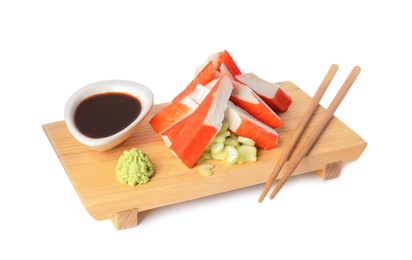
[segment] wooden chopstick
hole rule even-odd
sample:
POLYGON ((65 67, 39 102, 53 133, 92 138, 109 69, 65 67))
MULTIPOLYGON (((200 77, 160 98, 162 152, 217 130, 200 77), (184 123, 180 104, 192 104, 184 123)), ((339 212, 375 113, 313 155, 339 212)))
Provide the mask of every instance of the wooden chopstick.
POLYGON ((287 169, 271 194, 269 199, 273 199, 277 194, 303 158, 308 152, 326 127, 333 115, 336 110, 355 81, 361 70, 359 66, 355 66, 332 101, 328 108, 325 110, 317 124, 301 148, 298 152, 296 156, 287 169))
POLYGON ((286 162, 294 148, 307 124, 311 118, 314 112, 318 106, 321 99, 329 85, 336 73, 338 69, 338 65, 333 64, 324 78, 317 90, 308 108, 298 124, 281 155, 278 160, 268 180, 265 185, 263 190, 259 198, 259 202, 262 202, 267 194, 273 183, 276 179, 284 164, 286 162))

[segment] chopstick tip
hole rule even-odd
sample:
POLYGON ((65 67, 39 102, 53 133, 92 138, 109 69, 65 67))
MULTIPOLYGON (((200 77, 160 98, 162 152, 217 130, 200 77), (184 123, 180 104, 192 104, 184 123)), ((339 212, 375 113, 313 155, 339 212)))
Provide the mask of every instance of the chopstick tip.
POLYGON ((259 203, 261 203, 264 199, 267 193, 266 191, 263 191, 258 200, 259 203))

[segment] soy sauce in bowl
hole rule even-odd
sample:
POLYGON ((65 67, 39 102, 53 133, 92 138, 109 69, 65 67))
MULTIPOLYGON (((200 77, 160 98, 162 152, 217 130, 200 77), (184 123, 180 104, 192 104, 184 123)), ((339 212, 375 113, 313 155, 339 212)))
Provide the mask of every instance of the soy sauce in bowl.
POLYGON ((116 147, 131 136, 146 117, 150 111, 153 105, 153 94, 150 89, 140 83, 123 80, 106 80, 104 81, 94 82, 79 89, 69 97, 66 103, 64 112, 66 125, 72 136, 78 141, 88 147, 98 151, 107 151, 116 147))
POLYGON ((142 106, 140 100, 133 96, 123 93, 109 92, 107 93, 97 94, 87 98, 80 103, 76 109, 74 117, 76 127, 85 135, 91 138, 101 138, 110 136, 119 132, 128 126, 138 117, 141 112, 142 106))

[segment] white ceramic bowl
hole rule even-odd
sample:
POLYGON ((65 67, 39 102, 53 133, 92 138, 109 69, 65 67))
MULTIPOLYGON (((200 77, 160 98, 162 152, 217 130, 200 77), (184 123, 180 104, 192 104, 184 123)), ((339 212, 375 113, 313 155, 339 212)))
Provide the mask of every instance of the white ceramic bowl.
POLYGON ((134 133, 138 126, 151 110, 154 100, 152 91, 143 85, 135 82, 123 80, 106 80, 104 81, 96 82, 85 86, 73 93, 66 103, 64 113, 65 121, 69 131, 77 141, 97 151, 107 151, 112 149, 119 145, 134 133), (141 104, 141 111, 137 117, 132 123, 122 130, 108 137, 96 138, 92 138, 85 135, 81 132, 79 130, 76 126, 74 118, 77 107, 83 100, 91 96, 98 94, 108 93, 109 92, 118 92, 123 93, 137 97, 141 104))

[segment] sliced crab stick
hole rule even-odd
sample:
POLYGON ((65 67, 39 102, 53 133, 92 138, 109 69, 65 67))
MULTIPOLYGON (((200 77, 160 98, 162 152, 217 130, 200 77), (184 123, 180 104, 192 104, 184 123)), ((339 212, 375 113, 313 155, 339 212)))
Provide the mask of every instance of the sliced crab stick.
POLYGON ((201 71, 205 66, 211 62, 213 63, 213 67, 215 71, 222 73, 221 69, 222 65, 231 75, 231 76, 235 76, 241 74, 241 72, 237 65, 229 53, 225 50, 221 52, 220 52, 210 55, 204 63, 197 68, 197 71, 201 71))
POLYGON ((205 85, 197 84, 190 94, 180 99, 175 101, 168 105, 162 108, 159 112, 155 114, 149 122, 156 134, 161 134, 175 124, 184 119, 197 109, 198 105, 202 102, 219 79, 214 79, 205 85))
POLYGON ((172 101, 173 102, 177 101, 188 95, 193 92, 198 84, 205 85, 217 77, 216 72, 213 67, 213 64, 210 60, 194 78, 183 91, 178 94, 172 101))
POLYGON ((227 101, 227 107, 225 113, 225 119, 228 121, 230 130, 237 135, 249 138, 255 141, 256 146, 263 149, 269 150, 276 146, 278 142, 278 133, 274 129, 270 127, 258 120, 236 105, 230 101, 227 101))
POLYGON ((149 122, 153 129, 157 134, 161 134, 169 128, 175 124, 182 120, 188 116, 197 109, 198 105, 203 101, 210 91, 210 90, 216 83, 219 79, 214 79, 208 83, 204 86, 197 84, 190 94, 162 108, 159 112, 155 114, 149 122))
POLYGON ((260 97, 248 86, 242 83, 234 81, 234 88, 231 95, 230 101, 241 108, 246 111, 257 119, 269 126, 273 128, 281 127, 283 123, 280 118, 260 97))
POLYGON ((171 103, 163 108, 151 118, 149 122, 156 134, 160 134, 162 133, 181 120, 185 118, 195 111, 199 104, 194 100, 193 100, 191 96, 184 96, 182 99, 171 103))
MULTIPOLYGON (((233 88, 230 99, 233 103, 241 108, 257 119, 261 121, 269 126, 273 128, 277 128, 283 125, 283 123, 278 115, 250 88, 242 83, 233 80, 233 88)), ((218 79, 215 79, 209 83, 204 86, 198 84, 195 89, 190 96, 197 102, 200 103, 203 99, 213 86, 218 79)), ((226 75, 230 76, 229 74, 226 75)))
POLYGON ((221 78, 216 78, 218 79, 215 79, 205 85, 197 84, 196 87, 191 94, 188 95, 193 99, 193 100, 199 104, 202 102, 209 93, 210 91, 216 84, 220 79, 221 78))
POLYGON ((249 86, 253 91, 255 91, 268 106, 275 111, 280 112, 286 112, 291 104, 292 100, 289 94, 286 93, 278 84, 269 82, 259 77, 253 73, 243 73, 245 74, 236 75, 235 79, 244 84, 249 86))
POLYGON ((187 167, 192 168, 206 148, 216 135, 221 128, 228 100, 233 88, 232 80, 226 75, 224 75, 217 82, 197 108, 191 115, 180 121, 162 134, 162 137, 165 143, 176 157, 180 159, 187 167))
MULTIPOLYGON (((204 99, 207 94, 217 81, 217 79, 213 79, 204 85, 209 87, 207 88, 203 87, 201 83, 194 84, 194 80, 185 91, 181 92, 180 96, 174 99, 172 103, 162 108, 159 112, 155 114, 149 122, 156 134, 161 134, 173 125, 177 123, 188 116, 197 108, 199 103, 204 99)), ((198 82, 205 82, 210 79, 203 79, 198 82)))

